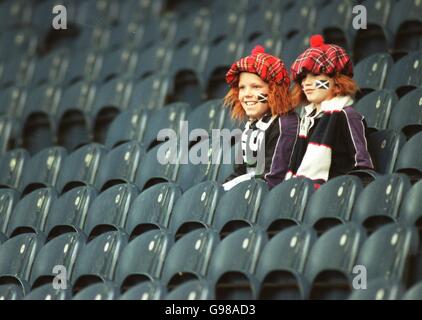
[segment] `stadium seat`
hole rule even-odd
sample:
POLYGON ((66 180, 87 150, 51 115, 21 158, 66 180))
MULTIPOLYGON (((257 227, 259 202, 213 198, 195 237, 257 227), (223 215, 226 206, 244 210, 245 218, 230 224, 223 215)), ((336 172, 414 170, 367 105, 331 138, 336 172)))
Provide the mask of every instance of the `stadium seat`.
POLYGON ((141 161, 139 167, 142 169, 138 170, 135 182, 140 190, 145 190, 159 183, 168 182, 173 182, 175 184, 180 164, 180 160, 182 149, 177 150, 177 145, 174 145, 174 143, 168 142, 168 144, 158 145, 147 152, 141 161))
MULTIPOLYGON (((22 116, 27 90, 18 86, 11 86, 7 88, 2 88, 0 91, 0 115, 8 115, 15 118, 19 118, 22 116)), ((0 67, 1 69, 1 62, 0 67)))
POLYGON ((106 231, 113 230, 123 230, 128 216, 131 205, 140 192, 135 185, 126 183, 128 184, 119 184, 112 187, 101 193, 96 197, 91 206, 87 215, 84 230, 89 237, 94 237, 106 231))
POLYGON ((45 237, 43 235, 39 235, 32 233, 24 233, 11 238, 5 242, 0 247, 0 284, 13 284, 19 286, 23 291, 25 295, 29 290, 29 283, 31 268, 37 254, 42 247, 45 241, 45 237))
POLYGON ((146 282, 142 282, 126 291, 121 296, 120 294, 119 300, 160 300, 164 298, 166 291, 165 285, 164 285, 159 281, 148 281, 146 282))
POLYGON ((71 286, 71 277, 76 260, 78 255, 84 247, 87 239, 83 232, 71 232, 62 234, 48 241, 41 249, 36 257, 31 270, 30 283, 33 289, 44 285, 45 284, 53 285, 53 280, 58 274, 66 279, 64 284, 60 281, 59 285, 69 287, 71 286), (57 266, 62 266, 56 270, 57 266), (62 267, 66 268, 63 271, 62 267))
POLYGON ((183 194, 177 201, 172 212, 169 224, 169 230, 176 235, 176 238, 197 228, 210 227, 214 216, 215 210, 220 199, 224 192, 223 188, 216 182, 211 181, 207 181, 196 185, 185 192, 183 194))
POLYGON ((412 187, 407 193, 401 204, 399 216, 399 220, 404 223, 410 226, 415 225, 422 226, 422 181, 420 181, 415 184, 412 187))
POLYGON ((377 90, 366 95, 357 102, 354 107, 364 118, 368 127, 373 130, 383 130, 387 129, 387 126, 390 119, 390 115, 393 109, 395 110, 396 105, 398 100, 397 95, 393 92, 389 90, 377 90))
POLYGON ((108 128, 112 122, 121 110, 125 110, 130 98, 132 86, 129 80, 124 80, 120 78, 114 78, 98 86, 94 101, 92 115, 93 115, 94 123, 93 129, 94 141, 104 144, 108 128))
MULTIPOLYGON (((162 135, 159 135, 159 133, 162 129, 166 129, 167 131, 172 130, 178 134, 179 134, 181 127, 181 121, 186 121, 191 108, 188 104, 184 103, 173 103, 167 105, 163 108, 152 113, 148 118, 147 127, 145 131, 144 136, 142 141, 146 149, 149 150, 156 145, 164 140, 162 135)), ((168 136, 164 136, 165 139, 168 136)))
POLYGON ((240 183, 224 194, 220 200, 216 209, 212 225, 213 228, 224 235, 244 226, 251 226, 256 224, 260 207, 268 191, 268 186, 263 180, 259 180, 251 179, 251 180, 240 183))
POLYGON ((391 70, 393 66, 393 60, 391 56, 387 53, 378 53, 365 58, 358 63, 355 68, 354 73, 354 79, 358 84, 361 91, 363 91, 363 94, 367 93, 373 90, 382 90, 384 86, 387 76, 391 70))
POLYGON ((402 280, 405 284, 411 276, 410 264, 409 259, 417 253, 418 241, 418 236, 415 227, 408 227, 394 223, 382 227, 371 235, 364 243, 360 251, 355 265, 361 265, 366 267, 366 274, 369 288, 369 282, 378 278, 383 278, 393 280, 402 280))
POLYGON ((67 61, 68 57, 65 50, 54 50, 45 56, 38 59, 36 61, 34 68, 33 76, 31 80, 32 85, 39 85, 47 83, 60 83, 63 79, 65 74, 67 61))
POLYGON ((102 81, 107 82, 112 79, 124 74, 127 75, 134 75, 130 73, 133 72, 136 66, 137 59, 137 55, 126 47, 122 47, 114 50, 107 51, 104 55, 104 62, 99 77, 102 81))
POLYGON ((113 121, 110 125, 107 134, 105 145, 111 149, 123 143, 134 140, 142 143, 145 132, 147 126, 148 114, 147 110, 140 109, 138 110, 127 110, 120 113, 113 121))
POLYGON ((399 300, 402 296, 404 292, 404 289, 400 281, 394 280, 388 280, 381 278, 368 281, 367 289, 358 289, 354 290, 349 297, 349 300, 399 300))
POLYGON ((354 61, 356 62, 372 54, 382 52, 387 52, 389 48, 391 48, 393 44, 393 36, 390 30, 386 26, 392 10, 393 4, 393 0, 375 1, 366 0, 361 3, 366 8, 366 29, 358 29, 350 28, 354 38, 353 53, 354 61))
POLYGON ((306 206, 314 190, 313 184, 311 180, 304 178, 295 178, 283 182, 272 189, 263 200, 258 217, 258 225, 265 229, 268 233, 272 235, 288 226, 297 225, 302 223, 306 206))
POLYGON ((23 174, 23 170, 26 162, 29 161, 30 156, 27 150, 21 148, 12 150, 4 154, 0 159, 0 185, 3 187, 13 188, 17 189, 19 187, 21 179, 23 174))
POLYGON ((309 292, 309 287, 303 276, 307 259, 313 245, 317 238, 316 231, 306 226, 293 226, 285 229, 276 234, 266 245, 262 251, 256 270, 256 276, 261 284, 259 295, 259 299, 280 300, 307 299, 309 292))
POLYGON ((309 36, 310 36, 309 32, 305 30, 302 30, 296 33, 289 39, 284 43, 281 57, 283 57, 283 61, 285 64, 286 68, 290 68, 293 63, 297 57, 309 47, 309 36))
POLYGON ((2 233, 6 234, 7 228, 13 212, 14 208, 18 202, 20 197, 20 196, 18 192, 12 189, 0 189, 0 233, 2 233))
POLYGON ((100 184, 98 184, 96 180, 100 170, 100 166, 105 157, 106 157, 107 151, 105 147, 96 143, 92 143, 81 147, 69 154, 64 161, 63 168, 60 172, 57 184, 57 189, 61 192, 67 192, 73 188, 85 185, 95 187, 100 190, 100 184))
POLYGON ((405 300, 422 300, 422 283, 420 282, 412 287, 403 295, 402 299, 405 300))
POLYGON ((77 187, 63 194, 53 202, 51 209, 46 222, 45 232, 49 238, 56 236, 67 231, 72 232, 76 230, 80 231, 84 230, 84 226, 89 209, 97 195, 97 191, 93 187, 85 186, 77 187))
POLYGON ((402 51, 414 51, 422 48, 420 34, 422 20, 421 18, 422 12, 420 2, 409 0, 402 0, 397 2, 393 8, 393 13, 389 22, 389 26, 395 35, 394 50, 399 52, 402 51))
MULTIPOLYGON (((81 50, 78 50, 69 60, 68 67, 65 75, 64 82, 67 85, 71 85, 78 81, 83 79, 91 81, 98 79, 99 73, 101 69, 102 59, 101 55, 96 54, 90 44, 81 50)), ((90 32, 91 32, 91 29, 84 29, 90 32)))
POLYGON ((52 188, 41 188, 30 193, 23 197, 16 205, 10 218, 7 234, 11 236, 27 232, 35 232, 37 233, 45 231, 45 224, 53 203, 57 197, 57 192, 52 188))
POLYGON ((420 148, 422 141, 422 133, 418 133, 409 140, 402 148, 397 159, 394 171, 404 173, 410 176, 412 180, 417 180, 421 177, 422 173, 422 159, 420 153, 422 149, 420 148))
POLYGON ((51 187, 55 186, 60 172, 63 168, 67 152, 63 147, 52 147, 43 150, 34 155, 30 160, 25 162, 24 170, 21 182, 20 189, 24 195, 38 188, 45 187, 51 187), (37 167, 37 171, 33 169, 37 167))
POLYGON ((260 254, 267 243, 267 237, 264 230, 254 227, 246 227, 232 233, 220 242, 214 251, 210 264, 207 277, 211 282, 214 287, 215 299, 230 300, 245 300, 256 299, 258 294, 258 284, 257 279, 253 276, 255 271, 260 254))
POLYGON ((173 208, 175 204, 182 195, 182 191, 176 184, 170 183, 160 183, 139 194, 133 202, 129 211, 126 224, 126 229, 132 238, 148 230, 157 228, 165 230, 168 228, 173 208))
POLYGON ((354 205, 352 216, 353 221, 361 224, 371 231, 377 228, 381 225, 397 221, 399 212, 400 205, 407 192, 411 186, 409 179, 404 175, 400 174, 393 174, 389 175, 381 176, 372 182, 361 192, 354 205))
POLYGON ((12 118, 8 116, 4 115, 0 117, 0 155, 4 154, 9 150, 14 149, 18 147, 18 142, 20 135, 18 132, 18 123, 12 118))
POLYGON ((168 253, 165 261, 161 278, 168 288, 172 288, 192 279, 201 280, 205 279, 212 254, 219 242, 219 235, 215 231, 208 229, 201 229, 190 232, 178 240, 172 247, 168 253), (189 256, 189 260, 185 258, 189 256))
POLYGON ((311 287, 310 292, 310 299, 329 300, 347 299, 352 289, 351 282, 353 269, 360 249, 366 238, 366 232, 363 227, 352 222, 350 222, 331 229, 321 236, 315 243, 310 253, 307 261, 305 275, 311 287))
POLYGON ((410 91, 416 88, 422 86, 422 80, 420 76, 422 68, 422 51, 417 51, 408 54, 396 62, 389 72, 386 82, 385 88, 395 90, 399 97, 403 96, 410 91))
POLYGON ((166 295, 165 299, 168 300, 213 300, 214 296, 213 289, 211 284, 205 280, 200 281, 196 280, 192 280, 187 282, 180 285, 166 295))
POLYGON ((173 240, 171 235, 161 230, 151 230, 138 236, 129 242, 129 243, 123 251, 119 260, 116 270, 115 280, 123 292, 141 282, 160 279, 165 259, 173 244, 173 240))
POLYGON ((171 52, 163 43, 159 42, 159 43, 144 49, 139 54, 138 58, 137 65, 134 71, 134 75, 139 79, 143 79, 157 72, 161 71, 165 72, 168 71, 169 66, 167 61, 169 57, 168 56, 171 52))
POLYGON ((3 280, 1 284, 0 285, 0 300, 19 300, 23 299, 25 292, 21 286, 15 283, 7 283, 9 282, 3 280))
POLYGON ((73 300, 115 300, 119 297, 119 292, 117 287, 114 283, 110 281, 92 284, 79 291, 73 296, 73 300))
POLYGON ((337 225, 351 220, 352 211, 356 200, 363 190, 363 185, 358 177, 349 176, 339 176, 322 185, 311 197, 308 202, 304 217, 304 223, 308 224, 316 229, 320 233, 327 231, 330 228, 337 225))
POLYGON ((34 289, 30 292, 24 297, 24 300, 70 300, 71 298, 71 290, 69 289, 54 289, 52 285, 50 284, 46 284, 44 285, 39 287, 35 289, 34 289))
POLYGON ((407 137, 411 137, 415 134, 422 131, 422 113, 421 109, 422 105, 422 88, 413 90, 401 98, 399 102, 395 106, 392 114, 390 118, 389 128, 403 131, 407 137))
POLYGON ((95 283, 108 281, 113 279, 117 263, 121 254, 126 246, 128 241, 128 234, 118 231, 111 231, 102 234, 87 243, 80 251, 76 260, 72 274, 73 293, 79 292, 80 290, 89 286, 95 283))
POLYGON ((312 0, 307 0, 305 1, 297 2, 290 8, 282 12, 281 22, 280 29, 276 31, 281 33, 283 38, 291 38, 295 34, 303 30, 312 30, 315 26, 315 19, 316 9, 312 0))
POLYGON ((101 163, 96 181, 98 186, 102 191, 118 183, 130 183, 135 181, 136 173, 139 167, 140 162, 145 153, 145 151, 142 145, 135 141, 131 141, 120 145, 114 148, 107 153, 101 163))

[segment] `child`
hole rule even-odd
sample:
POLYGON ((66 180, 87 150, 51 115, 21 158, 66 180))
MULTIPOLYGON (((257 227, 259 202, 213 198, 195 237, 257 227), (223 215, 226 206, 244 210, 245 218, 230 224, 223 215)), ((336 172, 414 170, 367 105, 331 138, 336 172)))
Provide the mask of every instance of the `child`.
POLYGON ((246 125, 242 135, 242 145, 243 163, 235 166, 235 173, 225 180, 227 181, 223 186, 227 191, 238 183, 255 177, 264 179, 271 188, 283 181, 288 169, 292 150, 298 134, 299 118, 293 110, 289 94, 290 79, 282 61, 275 57, 266 53, 263 47, 257 45, 250 55, 241 59, 233 64, 226 75, 226 81, 232 87, 223 100, 225 105, 231 107, 232 118, 240 120, 247 119, 246 125))
POLYGON ((300 104, 307 104, 304 108, 304 114, 301 120, 299 137, 294 149, 290 169, 286 177, 301 176, 309 178, 315 181, 316 187, 333 177, 346 174, 353 169, 373 169, 373 164, 367 147, 366 132, 366 125, 363 118, 352 106, 354 96, 358 88, 356 82, 352 79, 353 73, 352 61, 342 47, 330 44, 325 44, 322 35, 314 35, 310 41, 311 47, 301 54, 292 65, 291 69, 292 77, 295 82, 292 92, 292 103, 296 106, 300 104))

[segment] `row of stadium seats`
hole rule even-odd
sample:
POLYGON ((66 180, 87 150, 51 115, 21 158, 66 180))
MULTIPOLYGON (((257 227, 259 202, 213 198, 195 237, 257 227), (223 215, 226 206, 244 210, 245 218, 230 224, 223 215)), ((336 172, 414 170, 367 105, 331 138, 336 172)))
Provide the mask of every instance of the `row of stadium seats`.
POLYGON ((63 299, 70 298, 72 290, 76 299, 117 299, 122 292, 122 298, 151 299, 162 298, 168 289, 170 298, 191 299, 308 299, 342 299, 346 298, 399 299, 404 290, 416 286, 408 292, 408 298, 421 299, 420 269, 416 266, 422 255, 422 251, 418 251, 418 235, 415 229, 394 223, 384 226, 368 237, 362 228, 352 222, 333 228, 317 239, 315 231, 304 226, 289 227, 269 239, 262 229, 251 227, 242 228, 220 240, 214 231, 205 229, 192 231, 175 242, 169 234, 159 230, 150 230, 130 240, 125 232, 113 231, 106 232, 88 242, 83 234, 76 232, 62 234, 46 242, 42 235, 27 233, 15 236, 0 245, 0 296, 9 299, 17 299, 28 293, 36 298, 63 299), (368 290, 351 289, 356 266, 364 266, 368 290), (65 268, 66 290, 54 290, 52 284, 57 264, 65 268), (388 286, 386 292, 380 293, 381 286, 388 286), (394 294, 393 290, 398 286, 402 289, 394 294))

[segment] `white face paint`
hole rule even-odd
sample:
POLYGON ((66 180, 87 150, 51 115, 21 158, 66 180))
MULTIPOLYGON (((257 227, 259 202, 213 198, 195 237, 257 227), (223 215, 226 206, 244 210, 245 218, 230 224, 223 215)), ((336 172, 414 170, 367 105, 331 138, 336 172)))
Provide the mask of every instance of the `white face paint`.
POLYGON ((302 81, 302 89, 307 99, 310 103, 319 104, 323 101, 328 100, 334 98, 334 80, 326 75, 320 74, 322 75, 315 75, 308 73, 302 81))
POLYGON ((249 119, 253 120, 257 120, 259 119, 270 110, 268 103, 268 98, 269 88, 268 84, 264 81, 257 75, 252 73, 242 72, 239 78, 239 95, 238 97, 245 112, 249 119))

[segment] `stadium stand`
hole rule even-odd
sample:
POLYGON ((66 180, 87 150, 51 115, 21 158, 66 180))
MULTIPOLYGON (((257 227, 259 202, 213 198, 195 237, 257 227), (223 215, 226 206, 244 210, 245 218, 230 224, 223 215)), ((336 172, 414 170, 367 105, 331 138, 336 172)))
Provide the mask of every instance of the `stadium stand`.
POLYGON ((408 0, 240 0, 236 1, 218 0, 88 0, 0 0, 0 300, 134 300, 299 299, 422 300, 422 1, 408 0), (246 181, 225 192, 221 184, 233 172, 239 144, 239 134, 230 139, 231 162, 223 162, 223 153, 211 143, 212 130, 243 128, 243 123, 233 120, 222 101, 228 89, 224 76, 231 64, 260 43, 270 53, 282 58, 288 68, 316 32, 323 34, 327 43, 342 45, 352 55, 355 79, 360 87, 354 106, 364 117, 368 127, 368 146, 376 170, 356 170, 334 178, 320 186, 303 177, 287 180, 270 190, 262 179, 246 181), (53 29, 52 7, 59 3, 67 8, 67 29, 53 29), (367 29, 353 28, 353 7, 362 4, 367 10, 367 29), (367 290, 354 288, 354 266, 367 267, 367 290), (58 264, 66 269, 66 289, 53 286, 58 264), (201 155, 218 163, 185 164, 184 160, 201 155), (172 129, 174 137, 159 134, 162 129, 172 129))

